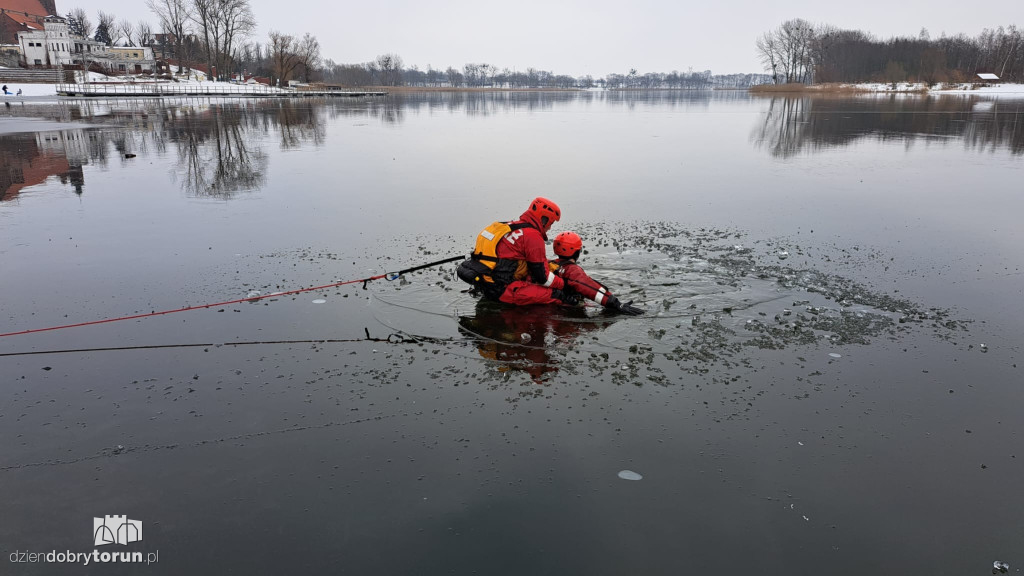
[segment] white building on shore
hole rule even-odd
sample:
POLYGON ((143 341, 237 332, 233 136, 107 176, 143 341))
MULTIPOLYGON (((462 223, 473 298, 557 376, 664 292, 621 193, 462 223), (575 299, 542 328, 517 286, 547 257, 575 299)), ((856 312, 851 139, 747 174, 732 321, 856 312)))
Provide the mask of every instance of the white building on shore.
POLYGON ((72 46, 73 40, 70 34, 66 20, 59 16, 46 16, 42 29, 18 33, 19 45, 25 64, 30 67, 56 67, 73 64, 72 53, 72 46))
POLYGON ((109 59, 108 69, 112 72, 123 74, 140 74, 144 72, 153 72, 156 65, 153 48, 148 46, 138 47, 130 46, 126 47, 112 46, 107 48, 109 59))
POLYGON ((79 66, 84 70, 94 69, 98 68, 107 73, 116 74, 140 74, 154 71, 156 63, 152 47, 131 47, 109 46, 101 42, 71 34, 66 20, 59 16, 47 16, 41 29, 35 29, 25 32, 19 32, 19 47, 25 65, 30 68, 35 67, 54 68, 68 66, 79 66))

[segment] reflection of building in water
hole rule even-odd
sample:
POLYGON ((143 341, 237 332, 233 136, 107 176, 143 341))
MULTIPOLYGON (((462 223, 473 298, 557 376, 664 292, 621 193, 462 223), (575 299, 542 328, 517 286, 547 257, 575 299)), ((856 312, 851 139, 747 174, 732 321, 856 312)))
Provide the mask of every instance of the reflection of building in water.
POLYGON ((55 155, 63 154, 68 167, 67 173, 57 174, 63 184, 71 184, 76 194, 82 194, 84 185, 84 175, 82 166, 89 163, 90 134, 83 130, 74 130, 36 133, 36 138, 40 148, 51 152, 55 155))
POLYGON ((84 130, 69 130, 65 131, 50 131, 17 135, 0 138, 0 202, 14 199, 23 189, 43 183, 51 176, 57 176, 63 184, 71 184, 77 194, 81 194, 84 186, 84 174, 81 166, 88 163, 89 138, 84 130))

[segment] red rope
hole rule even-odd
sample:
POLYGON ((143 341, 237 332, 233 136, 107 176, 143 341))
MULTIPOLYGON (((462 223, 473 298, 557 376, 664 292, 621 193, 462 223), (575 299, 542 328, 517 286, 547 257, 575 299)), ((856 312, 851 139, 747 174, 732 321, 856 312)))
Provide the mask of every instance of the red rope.
POLYGON ((114 318, 110 318, 86 322, 6 333, 0 334, 0 338, 4 337, 93 325, 129 320, 174 313, 254 301, 266 298, 277 297, 306 292, 326 289, 348 284, 363 282, 384 278, 388 275, 383 274, 363 279, 345 281, 325 285, 239 299, 222 302, 187 307, 183 308, 114 318))

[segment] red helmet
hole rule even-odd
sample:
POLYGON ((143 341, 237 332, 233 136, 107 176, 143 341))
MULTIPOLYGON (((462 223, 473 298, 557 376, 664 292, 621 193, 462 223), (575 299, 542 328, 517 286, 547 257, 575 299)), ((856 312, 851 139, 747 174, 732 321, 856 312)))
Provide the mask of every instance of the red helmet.
POLYGON ((569 258, 573 257, 582 250, 582 241, 579 235, 574 232, 567 231, 559 233, 554 239, 553 244, 553 249, 556 255, 569 258))
POLYGON ((554 222, 560 220, 560 209, 555 203, 548 199, 543 197, 537 197, 532 201, 530 206, 524 216, 529 215, 529 219, 544 231, 548 230, 554 222))

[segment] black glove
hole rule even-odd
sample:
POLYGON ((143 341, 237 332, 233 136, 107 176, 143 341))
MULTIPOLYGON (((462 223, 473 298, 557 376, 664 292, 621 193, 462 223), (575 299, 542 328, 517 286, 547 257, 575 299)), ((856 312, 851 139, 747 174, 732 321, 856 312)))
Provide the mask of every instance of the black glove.
POLYGON ((644 313, 642 309, 632 306, 632 301, 624 304, 619 301, 614 295, 606 295, 604 305, 607 307, 622 313, 630 315, 640 315, 644 313))
POLYGON ((628 302, 628 303, 620 305, 619 311, 626 314, 635 316, 642 315, 646 312, 642 309, 632 305, 632 301, 628 302))
POLYGON ((553 297, 562 301, 566 306, 575 306, 581 303, 582 297, 573 291, 567 289, 563 290, 554 289, 552 292, 553 297))

